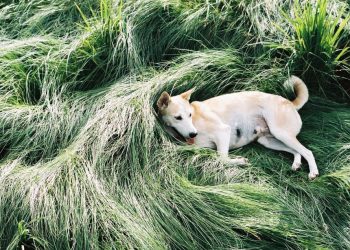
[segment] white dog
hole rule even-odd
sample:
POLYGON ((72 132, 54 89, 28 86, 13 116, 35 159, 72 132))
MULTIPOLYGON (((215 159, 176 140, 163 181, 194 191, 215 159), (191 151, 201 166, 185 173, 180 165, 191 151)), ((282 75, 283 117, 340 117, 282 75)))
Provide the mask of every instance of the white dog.
MULTIPOLYGON (((289 152, 294 155, 293 170, 298 170, 301 165, 301 155, 307 160, 310 170, 309 175, 309 179, 313 179, 319 175, 318 169, 312 152, 301 144, 296 137, 300 131, 302 124, 301 119, 297 111, 308 101, 308 90, 304 82, 296 76, 292 76, 288 81, 292 83, 297 96, 295 100, 290 101, 280 96, 256 91, 248 91, 223 95, 219 96, 200 102, 196 101, 189 104, 190 97, 193 89, 176 96, 171 97, 167 92, 163 92, 157 103, 162 118, 166 125, 173 128, 190 143, 194 143, 200 147, 216 148, 220 156, 227 157, 229 149, 237 148, 245 145, 255 140, 266 147, 276 150, 289 152)), ((242 163, 242 159, 232 159, 237 163, 242 163)))

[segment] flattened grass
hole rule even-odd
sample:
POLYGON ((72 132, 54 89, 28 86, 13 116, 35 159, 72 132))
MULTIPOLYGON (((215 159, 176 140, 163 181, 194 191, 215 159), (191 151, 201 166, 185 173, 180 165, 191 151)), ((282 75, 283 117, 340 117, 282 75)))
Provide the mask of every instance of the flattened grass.
MULTIPOLYGON (((21 27, 13 17, 7 17, 12 31, 0 25, 1 34, 5 34, 0 51, 0 129, 0 158, 0 248, 16 249, 20 246, 49 249, 304 249, 345 249, 350 247, 349 237, 350 115, 348 105, 313 96, 300 112, 304 123, 299 139, 313 151, 322 176, 312 182, 307 180, 307 164, 303 162, 303 169, 298 172, 291 171, 292 157, 287 154, 269 150, 255 144, 231 152, 230 157, 243 156, 250 160, 251 165, 244 167, 231 167, 218 160, 215 150, 202 149, 179 142, 166 133, 155 109, 155 104, 160 93, 166 89, 174 95, 195 86, 194 100, 201 100, 221 94, 244 90, 259 90, 294 98, 282 85, 288 75, 288 59, 281 53, 278 57, 263 45, 265 41, 280 41, 284 36, 276 27, 267 29, 271 23, 283 16, 275 3, 260 5, 254 1, 144 1, 126 2, 101 0, 95 9, 88 0, 77 8, 61 9, 54 14, 42 13, 50 22, 43 21, 44 28, 38 28, 37 22, 31 22, 21 27), (33 38, 17 37, 20 30, 27 35, 33 34, 33 38), (55 27, 65 17, 66 27, 55 27), (255 47, 251 46, 258 41, 264 42, 255 47), (265 13, 275 13, 274 17, 265 13)), ((26 9, 29 17, 37 6, 30 2, 19 1, 1 9, 0 14, 10 10, 12 16, 23 14, 19 9, 26 9)), ((43 6, 50 6, 50 2, 42 2, 43 6)))

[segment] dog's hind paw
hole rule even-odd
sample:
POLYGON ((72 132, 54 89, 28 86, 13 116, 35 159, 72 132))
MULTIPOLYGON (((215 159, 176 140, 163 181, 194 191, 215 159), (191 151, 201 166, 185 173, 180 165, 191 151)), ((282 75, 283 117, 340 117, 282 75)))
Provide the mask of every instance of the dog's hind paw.
POLYGON ((319 175, 318 171, 310 171, 310 173, 308 175, 309 180, 313 180, 314 179, 318 176, 319 176, 319 175))
POLYGON ((297 171, 301 169, 301 163, 299 162, 295 162, 297 163, 293 163, 292 168, 293 171, 297 171))

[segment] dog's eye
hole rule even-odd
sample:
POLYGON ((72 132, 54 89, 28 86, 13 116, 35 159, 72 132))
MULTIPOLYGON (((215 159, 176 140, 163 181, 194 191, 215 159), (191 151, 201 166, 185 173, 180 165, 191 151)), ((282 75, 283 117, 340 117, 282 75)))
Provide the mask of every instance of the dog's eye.
POLYGON ((190 113, 189 116, 190 117, 193 115, 190 113))
POLYGON ((180 116, 176 116, 175 119, 178 120, 182 120, 182 117, 180 116))

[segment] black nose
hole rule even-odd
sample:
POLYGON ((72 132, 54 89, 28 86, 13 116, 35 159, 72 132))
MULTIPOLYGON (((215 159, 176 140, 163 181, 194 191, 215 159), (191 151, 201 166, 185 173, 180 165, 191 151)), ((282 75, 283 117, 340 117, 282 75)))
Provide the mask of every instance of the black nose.
POLYGON ((193 138, 197 136, 197 133, 191 133, 189 134, 190 138, 193 138))

